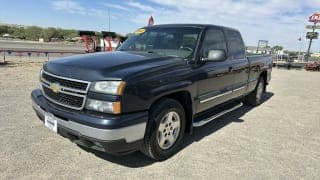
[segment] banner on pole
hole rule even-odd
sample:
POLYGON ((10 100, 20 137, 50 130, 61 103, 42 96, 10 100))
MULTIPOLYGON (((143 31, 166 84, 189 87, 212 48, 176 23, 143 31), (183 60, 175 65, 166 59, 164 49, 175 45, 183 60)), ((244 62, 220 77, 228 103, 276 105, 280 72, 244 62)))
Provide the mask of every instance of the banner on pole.
POLYGON ((307 32, 306 37, 308 39, 318 39, 318 32, 307 32))
POLYGON ((320 25, 308 25, 307 24, 306 29, 320 29, 320 25))

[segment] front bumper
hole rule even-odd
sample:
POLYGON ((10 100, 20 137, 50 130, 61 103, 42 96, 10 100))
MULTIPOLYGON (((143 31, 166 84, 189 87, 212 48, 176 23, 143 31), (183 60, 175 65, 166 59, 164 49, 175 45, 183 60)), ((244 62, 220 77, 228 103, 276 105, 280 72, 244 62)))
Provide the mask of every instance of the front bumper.
POLYGON ((103 151, 114 154, 122 154, 138 150, 142 144, 148 118, 148 112, 142 112, 117 116, 111 115, 101 116, 103 115, 94 115, 81 111, 72 110, 61 107, 51 103, 52 102, 47 101, 40 90, 34 90, 31 95, 33 106, 33 108, 42 121, 44 121, 46 111, 47 112, 53 114, 57 120, 58 126, 58 133, 63 136, 69 138, 71 141, 83 146, 89 147, 101 151, 103 151))

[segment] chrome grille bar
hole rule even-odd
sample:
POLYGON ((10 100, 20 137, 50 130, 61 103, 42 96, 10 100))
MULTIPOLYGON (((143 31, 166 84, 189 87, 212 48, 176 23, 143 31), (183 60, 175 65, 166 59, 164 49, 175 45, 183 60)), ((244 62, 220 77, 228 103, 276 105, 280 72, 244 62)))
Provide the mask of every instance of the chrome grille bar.
POLYGON ((42 70, 41 79, 40 77, 41 83, 41 87, 43 94, 47 99, 53 103, 72 109, 78 110, 82 110, 84 108, 86 100, 86 95, 90 87, 90 82, 76 79, 68 78, 56 75, 43 71, 42 70), (60 92, 52 95, 53 92, 50 87, 53 83, 59 84, 60 88, 60 92), (85 90, 74 88, 77 87, 81 87, 85 88, 85 90), (79 98, 83 98, 81 104, 79 102, 79 98), (48 79, 44 78, 43 74, 44 73, 47 78, 48 79), (48 91, 52 91, 52 94, 51 92, 49 93, 48 91), (78 105, 74 105, 78 103, 79 103, 78 105), (43 89, 45 88, 46 90, 43 89), (74 104, 72 105, 69 104, 74 104))

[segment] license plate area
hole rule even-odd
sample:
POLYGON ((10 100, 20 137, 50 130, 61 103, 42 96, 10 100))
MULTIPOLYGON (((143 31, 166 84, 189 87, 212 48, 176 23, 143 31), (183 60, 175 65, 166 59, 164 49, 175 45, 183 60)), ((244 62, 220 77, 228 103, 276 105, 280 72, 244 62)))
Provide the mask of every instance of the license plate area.
POLYGON ((45 126, 52 131, 56 133, 57 133, 58 121, 57 119, 53 114, 49 113, 46 112, 45 115, 45 126))

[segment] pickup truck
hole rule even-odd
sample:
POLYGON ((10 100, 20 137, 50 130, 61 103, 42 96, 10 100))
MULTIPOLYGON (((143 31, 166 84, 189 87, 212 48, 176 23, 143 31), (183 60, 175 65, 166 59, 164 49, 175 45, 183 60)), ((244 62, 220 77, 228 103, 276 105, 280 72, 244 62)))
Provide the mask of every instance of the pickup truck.
POLYGON ((50 61, 44 64, 40 72, 40 88, 32 91, 31 96, 35 112, 49 129, 69 139, 79 145, 108 153, 120 155, 140 150, 148 156, 156 160, 164 160, 175 154, 179 150, 186 134, 193 132, 193 128, 201 126, 246 104, 253 106, 259 105, 271 77, 272 61, 270 56, 246 56, 244 43, 239 31, 231 28, 212 25, 196 24, 170 24, 168 25, 158 25, 140 28, 119 47, 114 52, 96 53, 66 57, 50 61))

